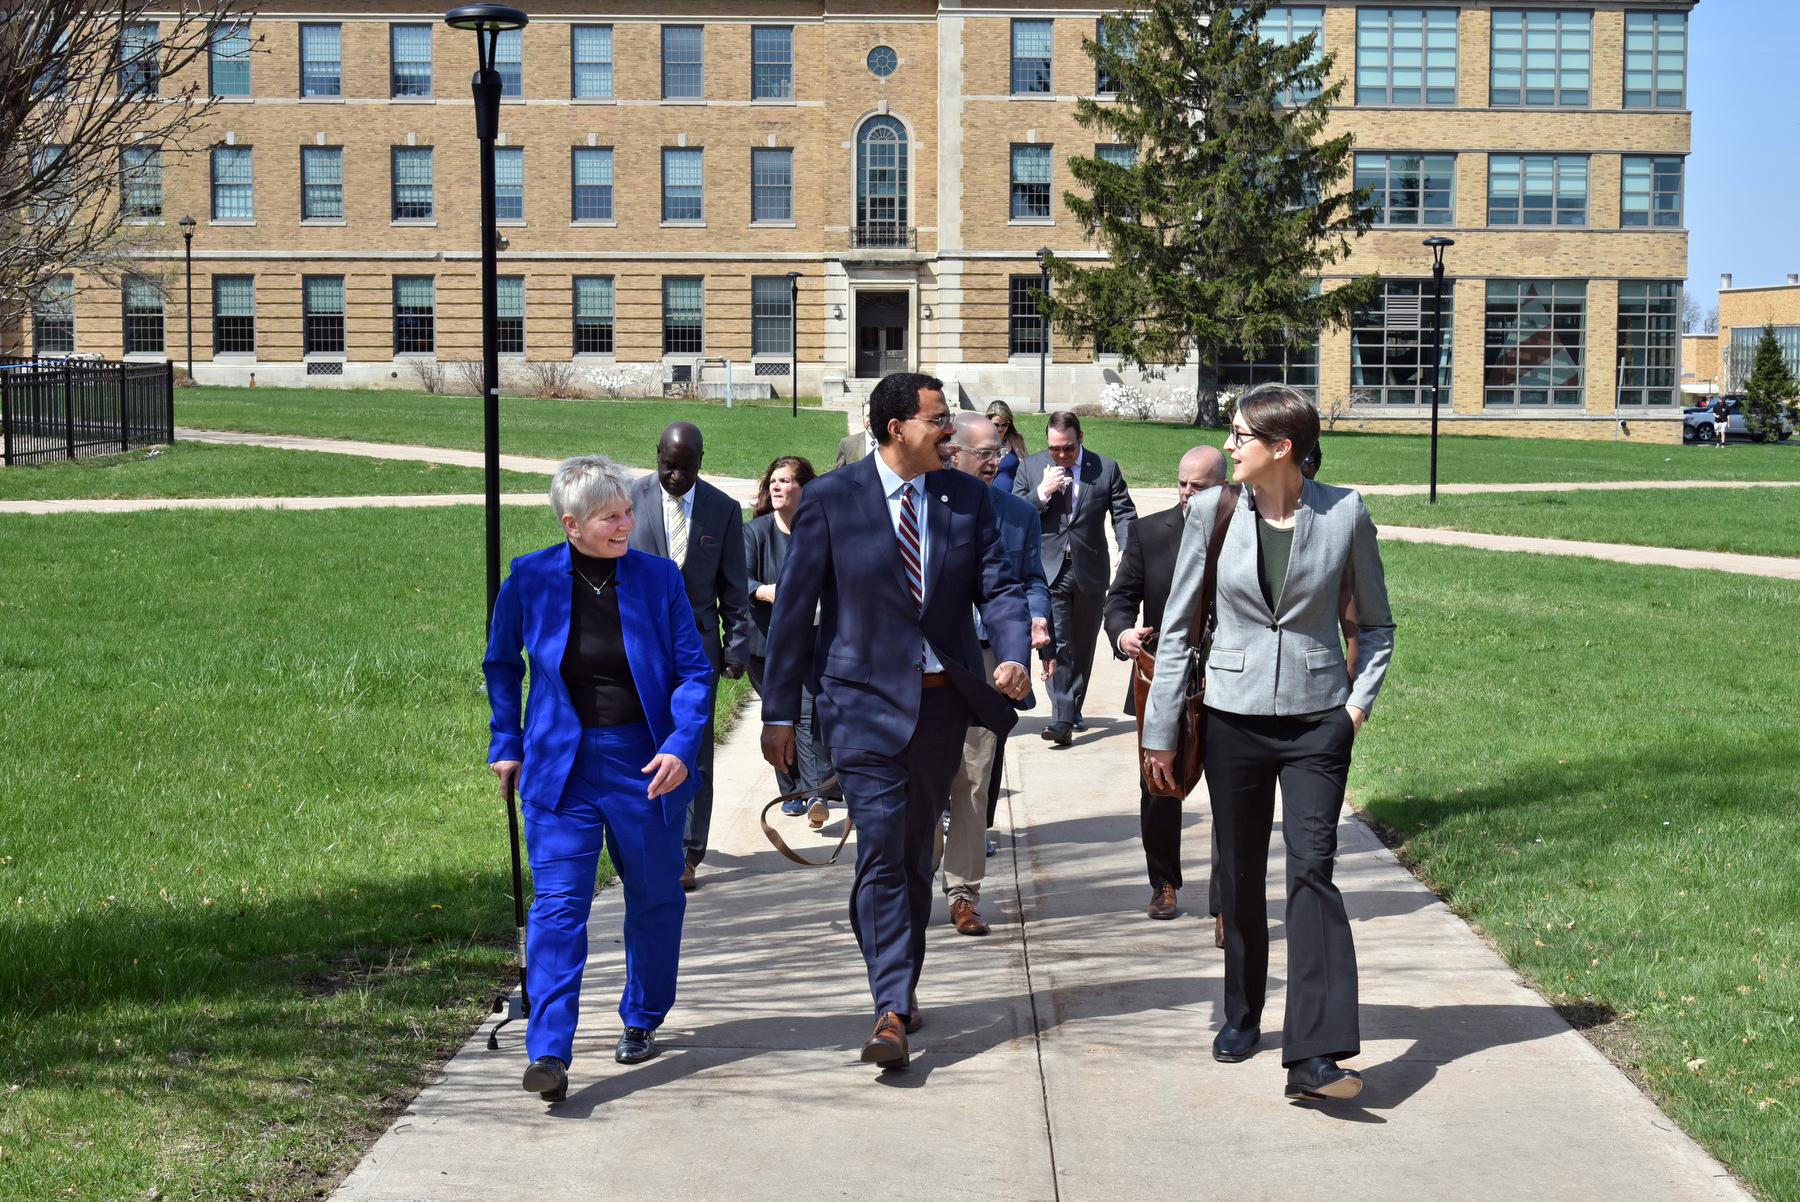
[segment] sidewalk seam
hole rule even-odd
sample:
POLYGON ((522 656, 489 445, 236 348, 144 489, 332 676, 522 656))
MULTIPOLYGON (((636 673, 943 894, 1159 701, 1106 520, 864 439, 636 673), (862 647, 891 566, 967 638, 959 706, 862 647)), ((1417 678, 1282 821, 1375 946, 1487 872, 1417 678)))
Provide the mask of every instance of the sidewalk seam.
POLYGON ((1036 1060, 1044 1118, 1044 1128, 1054 1202, 1060 1202, 1060 1181, 1043 1058, 1042 1029, 1038 1011, 1037 992, 1032 972, 1029 933, 1019 867, 1019 827, 1013 809, 1014 791, 1003 782, 1001 786, 1009 788, 1006 800, 1011 848, 1011 855, 1025 982, 1031 1011, 1034 1053, 1036 1060))

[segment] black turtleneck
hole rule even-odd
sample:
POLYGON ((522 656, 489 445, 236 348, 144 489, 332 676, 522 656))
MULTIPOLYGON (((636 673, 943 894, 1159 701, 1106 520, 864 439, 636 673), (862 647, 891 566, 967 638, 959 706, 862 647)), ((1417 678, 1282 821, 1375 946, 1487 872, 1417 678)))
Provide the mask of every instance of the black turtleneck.
POLYGON ((617 558, 593 558, 569 546, 569 554, 574 569, 569 633, 560 671, 583 727, 609 726, 643 721, 645 717, 626 654, 615 580, 617 558))

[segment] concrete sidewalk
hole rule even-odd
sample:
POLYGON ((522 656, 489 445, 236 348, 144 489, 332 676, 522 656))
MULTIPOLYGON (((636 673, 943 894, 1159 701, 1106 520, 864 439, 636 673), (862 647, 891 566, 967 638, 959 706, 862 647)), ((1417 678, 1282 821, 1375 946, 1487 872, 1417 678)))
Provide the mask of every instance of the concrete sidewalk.
MULTIPOLYGON (((939 899, 920 994, 925 1020, 910 1069, 880 1074, 856 1060, 872 1022, 862 965, 845 919, 850 865, 800 870, 769 849, 755 821, 775 782, 756 754, 757 722, 747 720, 720 750, 713 847, 688 906, 681 991, 657 1060, 631 1068, 611 1061, 622 972, 620 891, 606 890, 594 913, 583 1020, 567 1102, 551 1107, 519 1089, 524 1035, 514 1023, 488 1053, 483 1028, 340 1187, 339 1202, 531 1202, 562 1196, 655 1199, 965 1198, 1110 1202, 1121 1199, 1388 1199, 1402 1195, 1459 1199, 1747 1199, 1749 1195, 1564 1021, 1346 812, 1338 874, 1356 930, 1362 986, 1365 1092, 1354 1103, 1296 1104, 1283 1099, 1279 1041, 1285 974, 1279 842, 1271 851, 1273 961, 1263 1049, 1250 1063, 1218 1065, 1208 1050, 1221 1019, 1221 961, 1204 914, 1208 830, 1203 796, 1189 802, 1182 917, 1172 923, 1147 920, 1148 886, 1137 831, 1134 724, 1117 713, 1127 677, 1104 653, 1089 700, 1091 730, 1065 750, 1039 741, 1045 704, 1015 732, 982 908, 995 930, 981 940, 956 936, 939 899)), ((796 819, 776 818, 800 848, 830 847, 796 819)))

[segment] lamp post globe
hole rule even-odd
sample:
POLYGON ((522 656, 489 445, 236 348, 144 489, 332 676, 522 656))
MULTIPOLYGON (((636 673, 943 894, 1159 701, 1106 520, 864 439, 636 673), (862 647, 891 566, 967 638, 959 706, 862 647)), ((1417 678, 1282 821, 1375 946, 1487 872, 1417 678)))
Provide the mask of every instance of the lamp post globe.
POLYGON ((1445 267, 1444 254, 1446 248, 1455 245, 1454 240, 1440 235, 1424 239, 1423 245, 1432 251, 1433 259, 1432 271, 1434 304, 1431 368, 1432 409, 1431 413, 1430 480, 1428 504, 1435 504, 1438 472, 1438 450, 1442 341, 1442 298, 1445 267))

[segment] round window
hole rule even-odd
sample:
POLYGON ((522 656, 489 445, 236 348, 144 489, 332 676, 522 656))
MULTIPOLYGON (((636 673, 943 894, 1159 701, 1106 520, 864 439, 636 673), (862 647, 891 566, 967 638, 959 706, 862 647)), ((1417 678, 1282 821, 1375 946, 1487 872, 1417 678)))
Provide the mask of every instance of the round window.
POLYGON ((879 77, 888 77, 898 68, 898 54, 890 47, 883 45, 872 49, 867 58, 868 69, 879 77))

